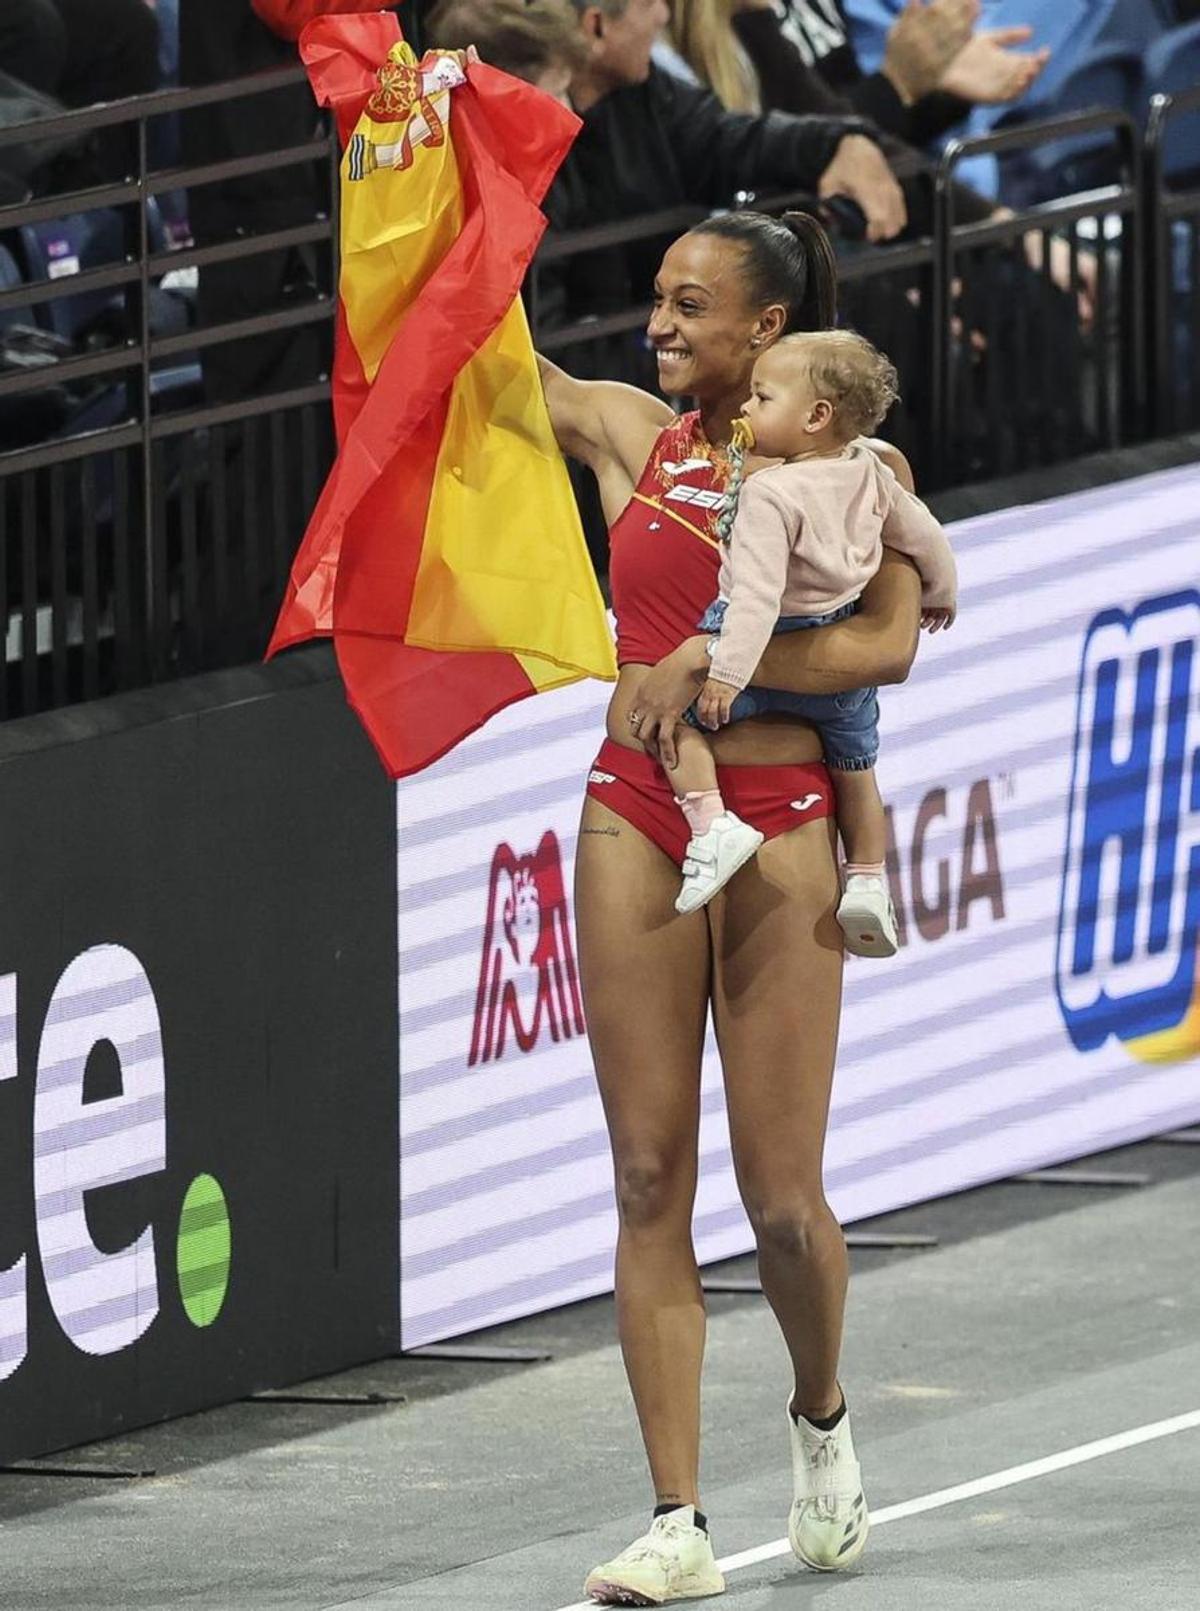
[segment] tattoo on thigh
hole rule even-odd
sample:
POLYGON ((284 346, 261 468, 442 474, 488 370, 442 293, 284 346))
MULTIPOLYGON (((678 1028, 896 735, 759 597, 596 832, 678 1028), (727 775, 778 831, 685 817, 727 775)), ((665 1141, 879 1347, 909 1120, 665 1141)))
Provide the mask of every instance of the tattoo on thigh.
POLYGON ((580 830, 581 835, 586 835, 616 837, 620 837, 620 830, 612 826, 603 826, 601 827, 585 827, 580 830))

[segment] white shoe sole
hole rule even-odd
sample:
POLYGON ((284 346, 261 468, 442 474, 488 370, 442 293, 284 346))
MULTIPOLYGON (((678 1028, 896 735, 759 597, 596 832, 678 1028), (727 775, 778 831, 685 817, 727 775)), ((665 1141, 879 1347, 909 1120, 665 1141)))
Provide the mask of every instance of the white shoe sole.
POLYGON ((826 1573, 845 1571, 857 1563, 864 1551, 870 1531, 869 1513, 864 1520, 862 1530, 851 1551, 832 1564, 815 1561, 805 1554, 789 1518, 789 1542, 794 1556, 810 1570, 826 1573))
POLYGON ((689 899, 683 892, 676 898, 675 909, 680 915, 687 915, 704 907, 719 893, 723 890, 742 867, 755 856, 765 841, 765 836, 758 832, 752 842, 748 841, 743 850, 735 856, 721 880, 703 893, 689 899))
POLYGON ((843 932, 845 949, 855 955, 865 957, 889 957, 895 955, 898 948, 895 940, 886 932, 878 912, 867 904, 857 905, 845 896, 837 911, 837 920, 843 932))
POLYGON ((726 1586, 723 1577, 718 1574, 714 1579, 700 1580, 672 1591, 666 1600, 654 1597, 641 1590, 604 1579, 594 1582, 589 1578, 584 1590, 595 1603, 602 1604, 644 1607, 661 1605, 671 1601, 713 1596, 724 1592, 726 1586))

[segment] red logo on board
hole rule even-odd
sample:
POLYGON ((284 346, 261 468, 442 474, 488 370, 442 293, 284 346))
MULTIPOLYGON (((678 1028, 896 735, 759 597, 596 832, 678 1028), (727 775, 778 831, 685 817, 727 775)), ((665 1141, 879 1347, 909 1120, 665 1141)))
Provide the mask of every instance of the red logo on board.
POLYGON ((585 1028, 559 844, 553 831, 544 833, 534 854, 517 856, 506 842, 499 845, 493 855, 469 1066, 501 1058, 509 1030, 522 1053, 532 1050, 545 1026, 554 1042, 582 1034, 585 1028))

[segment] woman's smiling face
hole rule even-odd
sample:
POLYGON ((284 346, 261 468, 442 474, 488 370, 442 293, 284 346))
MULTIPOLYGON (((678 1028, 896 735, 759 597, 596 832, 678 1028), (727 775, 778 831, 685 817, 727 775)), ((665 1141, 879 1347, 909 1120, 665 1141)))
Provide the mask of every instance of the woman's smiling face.
POLYGON ((768 311, 748 305, 744 291, 744 247, 711 234, 693 233, 682 236, 667 250, 654 286, 654 305, 647 332, 657 356, 660 386, 666 395, 717 398, 742 387, 740 395, 745 397, 756 349, 750 342, 757 332, 762 346, 775 331, 762 328, 784 320, 771 320, 768 311))

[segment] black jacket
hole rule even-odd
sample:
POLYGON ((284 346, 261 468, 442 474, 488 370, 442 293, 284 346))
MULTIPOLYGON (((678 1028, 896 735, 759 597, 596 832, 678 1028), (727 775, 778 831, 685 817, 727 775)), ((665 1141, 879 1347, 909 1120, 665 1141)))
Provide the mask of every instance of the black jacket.
MULTIPOLYGON (((585 114, 583 129, 550 190, 545 208, 553 230, 564 231, 619 221, 690 202, 715 208, 731 205, 739 192, 773 193, 813 188, 847 133, 874 133, 862 120, 843 117, 751 116, 727 112, 714 95, 653 68, 647 83, 612 91, 585 114)), ((570 260, 563 270, 542 271, 539 301, 539 327, 615 310, 648 297, 663 238, 629 249, 608 249, 570 260)))
MULTIPOLYGON (((824 57, 816 67, 811 66, 775 11, 755 9, 734 15, 733 27, 757 75, 763 106, 791 113, 842 116, 861 115, 864 101, 852 99, 845 88, 834 91, 820 71, 832 57, 824 57)), ((895 121, 888 118, 886 105, 877 121, 881 130, 880 144, 890 163, 903 174, 930 170, 931 164, 917 148, 890 131, 895 121)), ((908 234, 926 234, 932 229, 930 180, 914 180, 904 185, 910 223, 908 234)), ((954 185, 956 222, 978 222, 990 216, 996 204, 962 183, 954 185)), ((905 111, 887 79, 878 74, 860 78, 857 85, 866 88, 878 80, 878 95, 889 95, 897 108, 905 111)))
MULTIPOLYGON (((315 138, 320 118, 307 84, 299 84, 248 99, 219 102, 183 113, 180 117, 183 159, 188 165, 214 162, 271 151, 315 138)), ((203 86, 255 72, 299 63, 295 45, 274 35, 252 10, 248 0, 181 0, 179 16, 180 80, 185 87, 203 86)), ((293 166, 193 188, 189 195, 189 220, 198 241, 223 238, 240 226, 265 231, 311 220, 321 199, 318 176, 304 167, 293 166)))
POLYGON ((970 103, 937 90, 906 107, 888 78, 880 71, 864 74, 850 39, 845 14, 845 0, 774 0, 784 31, 803 57, 831 89, 850 103, 859 115, 870 118, 881 129, 913 145, 924 146, 963 119, 971 110, 970 103))

